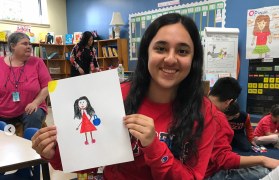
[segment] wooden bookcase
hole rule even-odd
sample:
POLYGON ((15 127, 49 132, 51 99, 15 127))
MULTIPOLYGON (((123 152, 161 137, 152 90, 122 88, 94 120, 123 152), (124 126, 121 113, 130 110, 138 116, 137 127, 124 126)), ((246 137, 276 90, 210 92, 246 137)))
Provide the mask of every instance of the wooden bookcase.
POLYGON ((111 39, 107 40, 98 40, 97 43, 97 49, 98 55, 97 53, 97 58, 99 65, 102 70, 106 70, 110 68, 114 68, 118 67, 118 64, 122 64, 124 68, 125 71, 128 71, 128 46, 127 39, 111 39), (112 52, 114 47, 116 51, 116 53, 112 53, 108 52, 111 50, 112 52))
POLYGON ((66 54, 70 52, 74 46, 75 45, 65 45, 47 44, 41 44, 39 45, 40 49, 40 56, 44 61, 48 69, 53 80, 57 79, 61 79, 69 77, 70 73, 70 61, 66 59, 66 54), (51 58, 46 57, 42 54, 46 53, 47 56, 49 56, 53 53, 57 53, 51 58))
MULTIPOLYGON (((97 59, 101 70, 105 70, 118 67, 118 64, 122 64, 124 68, 124 71, 128 71, 128 43, 127 39, 110 39, 106 40, 99 40, 93 43, 97 50, 97 59), (109 53, 109 47, 113 52, 113 47, 115 50, 117 55, 114 53, 109 53), (107 56, 104 55, 107 54, 107 56)), ((48 69, 53 80, 65 78, 69 77, 70 73, 70 61, 66 59, 66 54, 72 51, 74 44, 68 45, 48 44, 36 43, 32 44, 34 50, 34 47, 39 47, 40 51, 40 56, 44 61, 48 69), (56 55, 49 59, 43 55, 44 53, 49 56, 56 51, 56 55)), ((0 44, 4 44, 7 42, 0 42, 0 44)))
MULTIPOLYGON (((39 57, 42 58, 48 69, 53 80, 58 79, 67 78, 68 76, 69 78, 71 65, 69 60, 66 60, 66 55, 68 52, 68 57, 74 46, 74 44, 66 45, 49 44, 37 43, 31 43, 34 51, 35 48, 39 48, 39 57), (49 58, 43 56, 43 51, 45 51, 46 55, 49 56, 53 53, 56 52, 57 54, 50 59, 47 59, 49 58)), ((8 43, 5 41, 0 41, 0 51, 2 52, 4 47, 8 43)), ((4 55, 4 52, 3 54, 0 55, 4 55)))

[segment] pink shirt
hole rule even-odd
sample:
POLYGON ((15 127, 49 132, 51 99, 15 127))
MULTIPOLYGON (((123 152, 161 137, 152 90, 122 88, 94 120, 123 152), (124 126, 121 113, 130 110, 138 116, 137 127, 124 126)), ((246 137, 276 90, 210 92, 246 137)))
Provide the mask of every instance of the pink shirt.
POLYGON ((275 133, 276 130, 279 131, 279 127, 277 123, 272 122, 271 118, 271 114, 264 116, 260 121, 257 126, 254 132, 254 136, 265 136, 267 132, 268 133, 275 133))
MULTIPOLYGON (((42 59, 35 57, 30 57, 26 63, 24 67, 14 67, 12 71, 9 66, 4 61, 4 57, 0 57, 0 117, 9 118, 16 117, 22 115, 25 111, 25 107, 35 99, 42 88, 47 87, 48 83, 51 79, 50 75, 47 68, 42 59), (20 95, 20 102, 13 102, 12 92, 18 91, 20 95), (15 82, 18 81, 19 83, 16 91, 15 82)), ((38 106, 43 109, 47 113, 47 107, 45 101, 38 106)))

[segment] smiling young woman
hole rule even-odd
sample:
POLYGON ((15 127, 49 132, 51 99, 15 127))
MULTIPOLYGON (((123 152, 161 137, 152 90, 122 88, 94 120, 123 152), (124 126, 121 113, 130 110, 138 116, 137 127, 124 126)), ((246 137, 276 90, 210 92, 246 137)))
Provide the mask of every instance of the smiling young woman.
MULTIPOLYGON (((203 64, 203 54, 201 42, 198 29, 192 19, 176 13, 170 13, 162 16, 153 21, 144 34, 141 40, 137 65, 135 72, 127 81, 122 83, 121 86, 125 109, 127 115, 123 119, 124 124, 131 134, 131 143, 134 154, 135 161, 119 164, 109 165, 104 168, 104 179, 144 179, 148 180, 157 179, 204 179, 205 172, 208 164, 213 146, 214 135, 215 131, 215 124, 212 120, 216 109, 211 104, 209 100, 203 96, 202 70, 203 64)), ((59 150, 56 140, 57 131, 55 127, 48 127, 40 130, 32 139, 33 147, 38 153, 49 160, 52 166, 56 169, 62 169, 59 150)), ((94 169, 86 171, 90 173, 94 169)))

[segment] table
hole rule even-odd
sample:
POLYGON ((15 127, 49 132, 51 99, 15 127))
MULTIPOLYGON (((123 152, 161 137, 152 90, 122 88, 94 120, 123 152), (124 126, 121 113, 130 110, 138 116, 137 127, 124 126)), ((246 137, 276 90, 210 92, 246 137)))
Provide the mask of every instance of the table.
POLYGON ((32 149, 32 145, 31 141, 15 135, 7 135, 2 131, 0 129, 0 173, 19 169, 37 165, 41 165, 42 169, 43 179, 45 180, 49 180, 50 178, 48 163, 48 162, 42 159, 39 154, 37 154, 35 150, 32 149))

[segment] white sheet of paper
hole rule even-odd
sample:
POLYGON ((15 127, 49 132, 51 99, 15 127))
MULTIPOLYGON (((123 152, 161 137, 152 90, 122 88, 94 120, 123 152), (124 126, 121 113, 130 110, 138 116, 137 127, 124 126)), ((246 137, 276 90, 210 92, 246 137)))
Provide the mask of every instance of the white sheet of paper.
MULTIPOLYGON (((62 164, 64 172, 70 172, 108 165, 131 161, 134 160, 128 131, 123 124, 123 118, 125 114, 120 85, 117 70, 114 69, 105 71, 76 77, 53 81, 50 82, 48 87, 49 91, 53 114, 54 122, 57 128, 57 139, 59 146, 62 164), (94 110, 96 115, 101 119, 101 124, 95 127, 90 119, 90 126, 80 122, 87 122, 81 118, 74 118, 77 111, 74 110, 74 105, 77 99, 84 96, 86 96, 91 106, 94 110), (87 128, 93 125, 96 129, 96 130, 89 129, 87 128), (96 142, 92 142, 91 133, 96 142), (84 131, 82 134, 80 131, 83 126, 84 131), (86 145, 86 134, 88 144, 86 145)), ((86 109, 88 115, 90 110, 86 109)))

